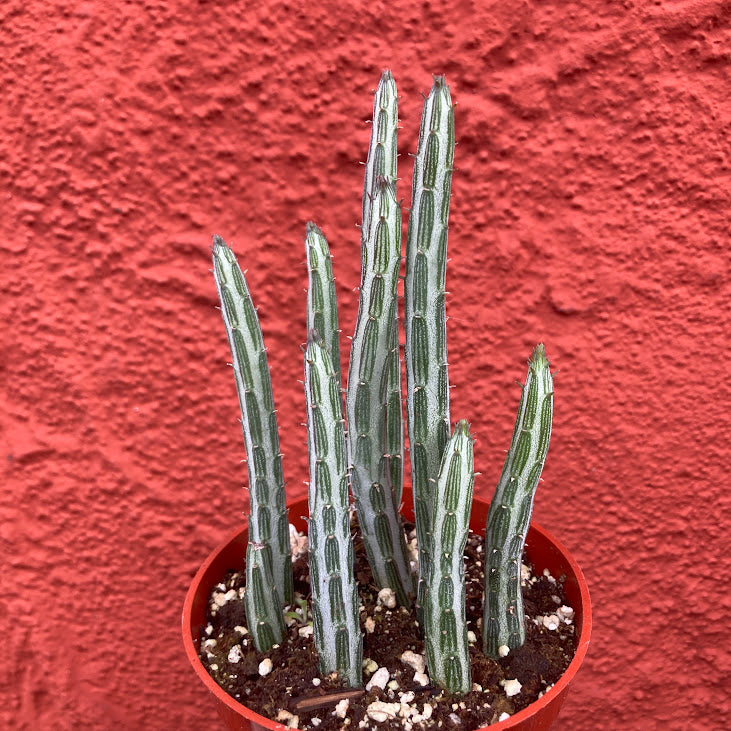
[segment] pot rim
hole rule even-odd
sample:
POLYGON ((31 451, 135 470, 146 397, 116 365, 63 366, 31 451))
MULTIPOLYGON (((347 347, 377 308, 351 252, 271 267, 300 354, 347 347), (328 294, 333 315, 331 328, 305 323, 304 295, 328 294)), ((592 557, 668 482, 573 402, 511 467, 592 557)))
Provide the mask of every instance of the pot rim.
MULTIPOLYGON (((580 594, 582 625, 574 655, 568 667, 554 685, 539 698, 524 709, 502 721, 475 731, 507 731, 514 725, 529 719, 567 690, 588 652, 592 627, 591 602, 587 583, 581 568, 563 544, 548 531, 531 521, 527 541, 530 545, 530 533, 535 532, 551 543, 564 558, 576 578, 580 594)), ((210 692, 230 709, 265 728, 280 731, 288 728, 284 725, 260 715, 224 691, 210 675, 200 660, 192 633, 192 609, 199 585, 211 565, 224 550, 248 529, 248 523, 229 532, 226 538, 209 555, 196 573, 186 595, 182 616, 183 642, 186 654, 196 673, 210 692)), ((308 498, 304 497, 287 506, 291 509, 301 504, 306 510, 308 498)), ((488 505, 489 501, 474 496, 473 502, 488 505)), ((405 486, 403 498, 410 496, 410 491, 405 486)))

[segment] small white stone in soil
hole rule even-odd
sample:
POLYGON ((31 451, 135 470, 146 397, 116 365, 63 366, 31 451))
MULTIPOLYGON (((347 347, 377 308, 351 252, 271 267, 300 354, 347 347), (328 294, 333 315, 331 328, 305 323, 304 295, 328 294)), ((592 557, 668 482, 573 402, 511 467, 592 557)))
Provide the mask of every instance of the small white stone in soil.
POLYGON ((292 560, 294 562, 302 555, 306 554, 308 549, 308 540, 306 535, 298 531, 294 525, 290 524, 289 527, 289 531, 290 545, 292 560))
POLYGON ((543 617, 543 626, 550 630, 554 630, 558 629, 560 623, 559 618, 555 615, 549 615, 543 617))
POLYGON ((425 660, 423 655, 414 652, 410 650, 407 650, 400 656, 400 660, 414 669, 418 673, 423 673, 425 668, 425 660))
POLYGON ((556 595, 552 595, 551 598, 553 602, 557 604, 561 604, 561 599, 560 597, 556 595))
POLYGON ((531 574, 530 568, 525 564, 521 562, 521 581, 526 581, 530 578, 531 574))
POLYGON ((365 629, 368 634, 373 633, 375 629, 375 622, 373 618, 371 617, 367 617, 365 621, 365 629))
POLYGON ((423 709, 422 715, 424 719, 428 720, 432 715, 433 711, 433 707, 429 704, 425 702, 423 709))
POLYGON ((366 686, 366 690, 369 691, 374 687, 379 687, 380 689, 384 689, 389 680, 390 676, 388 669, 384 667, 380 667, 374 674, 366 686))
POLYGON ((392 680, 387 683, 387 688, 390 690, 394 691, 398 689, 399 685, 397 680, 392 680))
POLYGON ((259 675, 263 677, 272 672, 273 666, 272 659, 267 658, 260 662, 258 667, 258 671, 259 675))
POLYGON ((423 672, 415 672, 413 680, 421 686, 425 686, 429 684, 429 678, 427 674, 423 672))
POLYGON ((550 583, 555 584, 556 584, 556 579, 552 576, 547 568, 543 570, 543 575, 547 578, 550 583))
POLYGON ((229 651, 227 660, 231 663, 236 663, 240 662, 243 657, 242 650, 239 645, 233 645, 229 651))
POLYGON ((369 658, 363 659, 363 669, 367 674, 371 674, 375 672, 378 668, 378 664, 373 660, 369 658))
POLYGON ((247 635, 248 633, 248 629, 244 626, 235 626, 234 629, 237 632, 242 635, 247 635))
POLYGON ((281 709, 278 713, 276 720, 284 723, 288 727, 292 728, 296 728, 299 722, 299 717, 284 709, 281 709))
POLYGON ((235 589, 231 589, 225 593, 224 598, 226 602, 232 601, 233 599, 237 598, 237 592, 235 589))
POLYGON ((206 650, 210 650, 214 648, 217 644, 217 640, 213 638, 205 640, 202 644, 204 649, 206 650))
POLYGON ((208 624, 205 629, 205 631, 206 635, 210 636, 211 635, 213 631, 213 628, 212 624, 208 624))
POLYGON ((316 677, 312 679, 312 684, 315 686, 319 686, 321 683, 321 679, 316 677))
POLYGON ((314 631, 313 625, 306 625, 299 628, 298 633, 300 637, 304 638, 311 637, 314 631))
POLYGON ((396 599, 395 592, 390 587, 385 587, 379 591, 377 601, 378 605, 383 605, 390 609, 396 608, 396 599))
POLYGON ((407 704, 411 703, 414 699, 415 695, 413 691, 409 691, 404 693, 400 694, 399 699, 402 704, 407 704))
POLYGON ((473 683, 472 690, 478 692, 482 692, 483 690, 482 686, 481 685, 477 683, 473 683))
POLYGON ((502 645, 498 647, 498 653, 500 657, 505 657, 509 654, 510 650, 510 648, 506 645, 502 645))
POLYGON ((347 713, 349 706, 349 699, 346 698, 337 703, 335 709, 332 714, 338 718, 344 719, 347 713))
POLYGON ((316 727, 320 725, 322 723, 322 719, 318 717, 312 717, 311 720, 311 724, 316 727))
POLYGON ((221 607, 225 605, 227 601, 224 594, 220 592, 213 593, 213 602, 217 607, 221 607))
POLYGON ((498 719, 498 721, 501 721, 506 720, 511 717, 509 716, 511 715, 506 712, 503 712, 498 719))
POLYGON ((516 679, 508 679, 506 680, 501 680, 500 684, 504 689, 506 696, 510 697, 516 695, 521 692, 522 686, 520 682, 516 679))
POLYGON ((563 605, 557 611, 558 615, 565 620, 573 620, 575 612, 573 608, 569 606, 563 605))
POLYGON ((471 645, 477 642, 477 637, 474 632, 470 630, 467 634, 468 641, 471 645))
POLYGON ((400 709, 400 704, 396 703, 388 703, 380 701, 375 701, 368 706, 366 710, 367 715, 374 721, 382 723, 392 719, 396 718, 400 709))
POLYGON ((461 722, 459 718, 456 713, 450 713, 448 717, 451 723, 455 725, 461 725, 461 722))

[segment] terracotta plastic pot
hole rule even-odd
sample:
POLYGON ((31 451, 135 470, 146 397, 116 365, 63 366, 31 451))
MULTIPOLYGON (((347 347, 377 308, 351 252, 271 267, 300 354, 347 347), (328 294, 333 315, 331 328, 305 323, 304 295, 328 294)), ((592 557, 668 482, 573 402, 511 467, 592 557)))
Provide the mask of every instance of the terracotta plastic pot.
MULTIPOLYGON (((587 652, 591 629, 591 606, 587 584, 579 567, 563 546, 544 529, 532 523, 526 541, 527 553, 537 572, 541 573, 546 567, 554 577, 566 576, 564 588, 569 605, 576 611, 574 620, 578 635, 576 654, 565 672, 550 690, 533 704, 502 722, 487 727, 491 731, 536 731, 548 729, 557 717, 571 681, 576 674, 587 652)), ((213 587, 220 582, 229 569, 240 569, 244 565, 248 534, 246 528, 239 528, 228 536, 224 542, 208 557, 195 576, 185 600, 182 621, 183 638, 186 653, 197 675, 212 694, 219 714, 230 731, 244 731, 264 729, 286 729, 283 725, 270 720, 254 712, 226 693, 211 677, 198 657, 201 626, 205 624, 205 615, 208 598, 213 587)), ((489 502, 474 498, 470 526, 475 531, 484 531, 489 502)), ((307 499, 303 498, 290 505, 290 519, 300 531, 306 529, 305 521, 299 516, 306 516, 308 510, 307 499)), ((404 489, 404 516, 413 521, 411 491, 404 489)))

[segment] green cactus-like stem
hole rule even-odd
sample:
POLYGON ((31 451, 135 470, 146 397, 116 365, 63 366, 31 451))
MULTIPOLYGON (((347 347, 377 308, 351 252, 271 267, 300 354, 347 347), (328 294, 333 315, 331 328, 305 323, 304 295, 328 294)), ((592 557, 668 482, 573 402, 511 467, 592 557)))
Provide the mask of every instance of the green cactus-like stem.
POLYGON ((525 622, 521 588, 521 557, 530 521, 535 494, 550 442, 553 406, 553 381, 544 347, 541 343, 533 351, 519 407, 511 444, 488 514, 486 530, 486 557, 485 599, 483 621, 483 651, 497 660, 501 645, 513 650, 525 642, 525 622))
MULTIPOLYGON (((371 210, 375 193, 375 181, 383 177, 391 181, 396 195, 397 166, 398 103, 396 84, 390 71, 384 71, 374 96, 372 127, 369 149, 365 169, 362 208, 362 232, 365 237, 370 229, 371 210)), ((403 487, 403 463, 404 441, 400 351, 399 347, 398 308, 393 308, 394 317, 391 334, 390 353, 387 365, 386 438, 384 453, 387 457, 394 497, 394 504, 400 505, 403 487)))
POLYGON ((407 556, 405 538, 391 481, 388 456, 385 451, 388 366, 393 340, 392 329, 395 317, 396 295, 400 261, 401 213, 392 184, 386 178, 378 178, 373 198, 369 227, 362 244, 362 274, 358 317, 352 343, 346 402, 347 406, 348 434, 352 465, 351 483, 367 555, 375 581, 379 586, 392 588, 400 604, 408 607, 413 591, 413 580, 407 556))
POLYGON ((352 687, 362 686, 362 646, 358 610, 358 593, 353 571, 354 554, 350 530, 346 441, 340 385, 326 346, 314 330, 309 337, 305 355, 305 388, 307 404, 308 444, 310 472, 309 503, 310 580, 312 593, 312 609, 315 641, 321 674, 336 672, 352 687))
MULTIPOLYGON (((266 553, 266 558, 253 563, 247 562, 247 586, 253 586, 255 566, 267 594, 277 594, 279 606, 278 613, 293 600, 293 585, 288 520, 277 425, 269 369, 259 322, 244 276, 232 251, 218 235, 213 238, 213 271, 221 303, 221 309, 230 347, 237 391, 240 405, 244 440, 246 449, 250 499, 249 541, 257 546, 257 555, 266 553)), ((270 612, 274 604, 268 601, 266 607, 258 608, 253 615, 247 614, 257 649, 263 651, 270 635, 266 632, 257 640, 257 628, 266 616, 266 626, 273 630, 283 624, 270 612)), ((275 643, 282 640, 275 634, 275 643)))
POLYGON ((423 107, 418 148, 414 164, 412 199, 407 238, 405 292, 405 353, 407 388, 407 418, 420 564, 417 610, 423 605, 424 579, 430 573, 432 521, 431 507, 434 503, 432 491, 438 476, 443 452, 449 437, 450 414, 446 335, 445 285, 446 274, 448 221, 454 151, 454 109, 444 77, 437 76, 423 107))
POLYGON ((466 598, 463 555, 468 535, 474 480, 473 440, 469 433, 469 424, 463 420, 458 423, 453 434, 444 451, 439 477, 436 486, 433 509, 434 527, 432 538, 433 562, 430 575, 425 578, 424 606, 425 644, 429 676, 432 681, 450 692, 464 694, 472 689, 465 609, 466 598))
POLYGON ((331 257, 327 241, 321 230, 312 222, 307 222, 305 244, 306 251, 308 274, 307 307, 307 332, 316 331, 329 351, 334 370, 339 384, 342 382, 341 374, 338 318, 336 292, 331 257))
POLYGON ((266 652, 283 641, 285 630, 284 618, 278 592, 274 583, 271 561, 271 550, 268 544, 255 543, 250 540, 247 546, 246 559, 246 571, 245 608, 248 626, 258 652, 266 652))

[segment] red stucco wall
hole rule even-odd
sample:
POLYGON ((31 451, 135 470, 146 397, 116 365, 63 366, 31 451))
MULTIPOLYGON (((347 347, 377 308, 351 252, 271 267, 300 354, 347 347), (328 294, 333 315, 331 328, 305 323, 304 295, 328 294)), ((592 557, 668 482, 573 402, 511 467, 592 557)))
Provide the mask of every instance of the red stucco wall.
POLYGON ((434 72, 445 72, 457 105, 457 147, 448 274, 453 418, 468 417, 477 433, 478 494, 489 496, 497 479, 530 347, 543 339, 557 369, 555 431, 534 515, 570 546, 584 567, 595 601, 595 639, 561 716, 560 729, 722 729, 729 714, 728 591, 728 388, 731 4, 719 1, 598 2, 535 1, 322 3, 302 12, 298 3, 5 0, 0 6, 0 203, 3 487, 0 491, 0 594, 4 655, 0 668, 0 727, 16 729, 206 729, 216 727, 206 694, 184 662, 178 628, 183 595, 198 564, 245 510, 243 454, 233 380, 209 266, 210 235, 217 231, 232 243, 248 270, 270 355, 290 495, 303 495, 306 473, 300 345, 304 339, 304 223, 317 220, 331 240, 345 336, 353 330, 359 265, 357 225, 372 92, 382 68, 392 68, 402 97, 402 193, 406 206, 421 100, 434 72))

